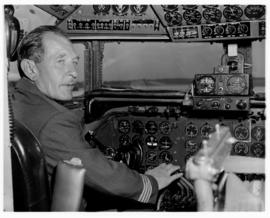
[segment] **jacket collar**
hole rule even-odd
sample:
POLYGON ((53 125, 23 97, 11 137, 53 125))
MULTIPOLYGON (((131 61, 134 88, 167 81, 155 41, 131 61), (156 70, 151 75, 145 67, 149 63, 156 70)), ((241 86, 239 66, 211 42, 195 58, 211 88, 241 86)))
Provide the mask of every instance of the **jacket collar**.
POLYGON ((64 112, 69 111, 68 109, 55 101, 55 100, 48 97, 40 91, 34 83, 30 80, 26 78, 22 78, 17 82, 16 87, 17 88, 24 91, 25 92, 32 93, 30 94, 36 95, 40 97, 56 108, 58 111, 62 111, 64 112))

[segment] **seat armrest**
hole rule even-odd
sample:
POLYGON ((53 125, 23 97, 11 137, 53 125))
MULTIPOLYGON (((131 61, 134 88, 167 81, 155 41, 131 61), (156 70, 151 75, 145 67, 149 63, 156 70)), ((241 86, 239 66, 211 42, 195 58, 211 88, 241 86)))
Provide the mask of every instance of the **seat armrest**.
POLYGON ((69 161, 60 161, 57 166, 56 171, 54 187, 52 196, 52 200, 51 211, 78 211, 80 208, 82 200, 83 189, 84 185, 84 179, 86 170, 84 169, 82 165, 74 164, 69 161))

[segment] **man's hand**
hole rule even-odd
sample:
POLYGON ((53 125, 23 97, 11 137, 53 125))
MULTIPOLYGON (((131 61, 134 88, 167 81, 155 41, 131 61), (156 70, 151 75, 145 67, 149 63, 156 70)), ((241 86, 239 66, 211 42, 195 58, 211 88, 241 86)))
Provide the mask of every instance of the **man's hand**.
POLYGON ((153 176, 157 181, 159 190, 163 189, 164 188, 170 184, 172 182, 179 178, 184 174, 180 173, 174 173, 181 168, 180 167, 175 165, 162 163, 158 166, 152 169, 146 171, 145 174, 153 176))

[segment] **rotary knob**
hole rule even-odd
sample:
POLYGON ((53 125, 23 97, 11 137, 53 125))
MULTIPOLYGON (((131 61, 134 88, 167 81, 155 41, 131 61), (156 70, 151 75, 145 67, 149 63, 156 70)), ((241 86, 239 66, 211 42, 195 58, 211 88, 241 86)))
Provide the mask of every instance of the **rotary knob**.
POLYGON ((219 108, 220 107, 220 103, 217 101, 213 101, 211 105, 213 109, 214 108, 219 108))
POLYGON ((236 104, 238 105, 236 105, 238 109, 242 110, 246 109, 247 105, 247 103, 245 101, 241 100, 236 104))

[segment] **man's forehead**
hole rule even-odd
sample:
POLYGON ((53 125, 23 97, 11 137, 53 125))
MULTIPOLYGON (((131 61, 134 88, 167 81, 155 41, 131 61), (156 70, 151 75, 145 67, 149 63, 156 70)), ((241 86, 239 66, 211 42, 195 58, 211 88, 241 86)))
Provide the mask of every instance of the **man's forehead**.
POLYGON ((74 53, 74 50, 71 42, 66 38, 64 36, 58 35, 54 33, 45 33, 43 37, 43 41, 45 52, 52 53, 62 50, 63 51, 71 52, 74 53))

